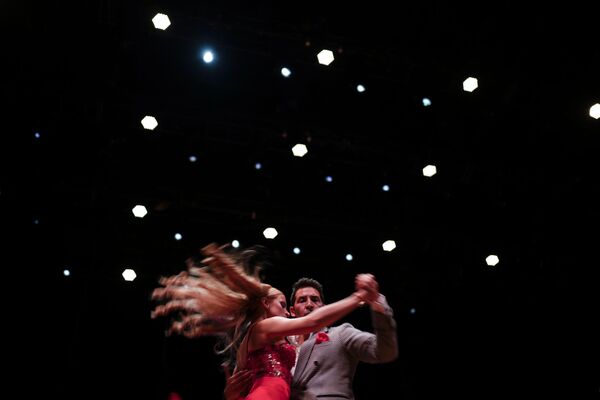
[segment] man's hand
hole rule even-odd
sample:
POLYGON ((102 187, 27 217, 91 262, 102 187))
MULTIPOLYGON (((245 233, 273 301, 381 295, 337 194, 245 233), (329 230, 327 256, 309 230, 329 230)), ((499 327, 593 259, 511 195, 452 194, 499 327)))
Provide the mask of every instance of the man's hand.
POLYGON ((355 284, 356 290, 365 290, 369 295, 364 299, 369 305, 373 311, 384 312, 385 310, 382 304, 379 303, 380 296, 378 283, 375 278, 373 274, 358 274, 355 279, 355 284))
POLYGON ((226 384, 224 390, 224 400, 237 400, 242 399, 246 395, 250 388, 251 379, 252 375, 249 370, 242 370, 236 371, 232 375, 228 367, 224 367, 225 376, 226 380, 226 384))

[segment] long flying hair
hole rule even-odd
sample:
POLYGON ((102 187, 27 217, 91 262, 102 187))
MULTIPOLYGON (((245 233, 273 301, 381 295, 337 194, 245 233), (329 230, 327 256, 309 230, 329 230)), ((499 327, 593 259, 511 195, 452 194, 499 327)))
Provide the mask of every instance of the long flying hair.
POLYGON ((261 282, 260 275, 262 268, 257 259, 263 248, 257 247, 240 252, 229 254, 225 253, 225 247, 212 243, 200 249, 205 258, 198 262, 190 258, 186 261, 187 269, 176 275, 160 278, 159 283, 163 286, 152 291, 152 299, 160 303, 152 312, 152 318, 163 317, 170 317, 167 335, 180 334, 189 338, 204 336, 215 336, 220 339, 214 350, 219 354, 229 352, 229 359, 224 362, 230 365, 250 324, 264 312, 261 306, 261 298, 272 295, 273 288, 269 285, 261 282))

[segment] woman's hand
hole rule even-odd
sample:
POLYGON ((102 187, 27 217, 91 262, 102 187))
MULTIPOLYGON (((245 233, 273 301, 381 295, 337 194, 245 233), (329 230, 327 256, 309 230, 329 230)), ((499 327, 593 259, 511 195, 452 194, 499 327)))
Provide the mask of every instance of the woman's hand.
POLYGON ((375 278, 374 275, 366 273, 367 274, 358 274, 355 279, 355 287, 360 296, 362 296, 365 302, 372 306, 376 303, 379 298, 379 287, 378 283, 375 278))

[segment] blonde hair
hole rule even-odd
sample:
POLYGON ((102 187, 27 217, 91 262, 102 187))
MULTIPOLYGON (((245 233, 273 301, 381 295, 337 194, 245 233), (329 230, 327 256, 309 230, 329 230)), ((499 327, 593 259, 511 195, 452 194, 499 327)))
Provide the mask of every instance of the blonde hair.
POLYGON ((215 349, 219 354, 229 350, 236 352, 240 341, 251 322, 259 318, 265 312, 261 306, 261 298, 283 294, 279 290, 261 282, 257 273, 251 275, 245 272, 243 267, 237 264, 232 257, 224 252, 224 248, 212 243, 201 249, 205 257, 199 264, 190 259, 186 260, 187 270, 175 275, 161 278, 159 282, 163 287, 155 289, 152 294, 152 300, 164 302, 154 308, 152 318, 167 316, 172 317, 166 335, 180 334, 190 338, 211 335, 223 337, 223 349, 215 349))
POLYGON ((282 295, 285 297, 284 293, 280 290, 271 286, 268 290, 267 293, 266 297, 270 298, 282 295))

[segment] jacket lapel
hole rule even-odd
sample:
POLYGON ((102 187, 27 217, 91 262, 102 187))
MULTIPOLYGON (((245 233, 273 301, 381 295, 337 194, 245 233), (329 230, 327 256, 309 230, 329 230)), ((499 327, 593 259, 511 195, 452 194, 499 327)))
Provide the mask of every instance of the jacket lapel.
POLYGON ((312 349, 315 342, 312 333, 307 340, 300 346, 298 358, 296 367, 294 372, 294 376, 301 377, 304 370, 310 354, 312 353, 312 349))
MULTIPOLYGON (((295 376, 302 378, 305 369, 311 356, 315 346, 316 342, 316 331, 315 333, 311 333, 309 337, 306 342, 301 345, 296 367, 294 373, 295 376)), ((330 328, 326 328, 320 331, 328 332, 330 328)))

